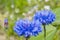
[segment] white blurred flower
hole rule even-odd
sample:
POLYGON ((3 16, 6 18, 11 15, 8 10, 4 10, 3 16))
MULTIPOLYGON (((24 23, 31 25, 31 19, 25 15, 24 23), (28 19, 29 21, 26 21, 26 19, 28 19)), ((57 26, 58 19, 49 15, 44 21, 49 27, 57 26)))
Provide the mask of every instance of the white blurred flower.
POLYGON ((45 0, 45 2, 48 2, 50 0, 45 0))
POLYGON ((13 5, 12 3, 11 8, 14 8, 14 4, 13 5))
POLYGON ((23 16, 26 16, 26 13, 22 13, 23 16))
POLYGON ((32 11, 29 11, 28 14, 32 14, 32 11))
POLYGON ((44 8, 50 10, 50 6, 49 5, 45 5, 44 8))
POLYGON ((31 0, 27 0, 29 4, 31 4, 31 0))
POLYGON ((14 10, 16 11, 14 12, 19 13, 20 10, 18 8, 14 10))
POLYGON ((32 17, 30 16, 28 17, 24 17, 24 19, 27 19, 32 20, 32 17))
POLYGON ((33 7, 35 8, 34 9, 38 8, 38 5, 37 5, 33 7))
POLYGON ((38 6, 37 4, 34 8, 34 11, 38 11, 38 6))
POLYGON ((12 13, 10 16, 10 19, 13 19, 14 15, 12 13))
POLYGON ((31 12, 34 12, 35 9, 34 10, 32 7, 31 12))
POLYGON ((32 17, 31 16, 27 17, 30 19, 28 20, 32 20, 32 17))

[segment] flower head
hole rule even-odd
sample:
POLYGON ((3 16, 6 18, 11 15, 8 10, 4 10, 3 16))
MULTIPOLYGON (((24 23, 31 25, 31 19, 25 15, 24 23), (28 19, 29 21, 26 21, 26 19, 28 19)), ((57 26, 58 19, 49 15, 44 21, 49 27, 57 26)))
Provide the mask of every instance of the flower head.
POLYGON ((33 21, 31 22, 27 20, 18 20, 15 25, 14 27, 14 31, 20 36, 26 36, 24 37, 33 36, 31 35, 35 36, 39 34, 38 33, 42 31, 41 26, 40 25, 42 24, 37 21, 33 21))
POLYGON ((4 21, 6 24, 8 21, 8 19, 6 17, 4 21))
POLYGON ((36 14, 34 16, 34 20, 38 20, 43 24, 51 24, 55 19, 55 14, 50 10, 43 10, 36 12, 36 14))

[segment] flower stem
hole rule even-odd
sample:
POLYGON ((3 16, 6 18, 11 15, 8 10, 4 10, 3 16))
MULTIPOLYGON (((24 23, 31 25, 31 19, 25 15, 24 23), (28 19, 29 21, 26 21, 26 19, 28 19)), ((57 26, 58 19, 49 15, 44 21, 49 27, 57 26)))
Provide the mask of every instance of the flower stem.
POLYGON ((30 36, 29 36, 25 38, 27 39, 25 40, 29 40, 30 36))
POLYGON ((46 29, 45 25, 43 25, 44 29, 44 40, 46 40, 46 29))
POLYGON ((25 39, 28 40, 28 38, 25 39))

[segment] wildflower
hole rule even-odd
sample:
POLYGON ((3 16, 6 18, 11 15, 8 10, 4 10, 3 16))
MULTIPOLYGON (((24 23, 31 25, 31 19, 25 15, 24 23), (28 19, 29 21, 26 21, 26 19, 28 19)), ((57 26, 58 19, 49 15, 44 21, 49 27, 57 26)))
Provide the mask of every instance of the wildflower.
POLYGON ((36 12, 36 14, 34 16, 34 20, 38 20, 43 24, 51 24, 54 20, 55 22, 55 14, 50 10, 43 10, 36 12))
POLYGON ((43 31, 42 30, 40 25, 42 24, 38 21, 31 21, 31 22, 28 20, 18 20, 15 25, 14 27, 14 31, 19 35, 17 36, 22 36, 26 37, 31 36, 37 36, 39 32, 43 31))

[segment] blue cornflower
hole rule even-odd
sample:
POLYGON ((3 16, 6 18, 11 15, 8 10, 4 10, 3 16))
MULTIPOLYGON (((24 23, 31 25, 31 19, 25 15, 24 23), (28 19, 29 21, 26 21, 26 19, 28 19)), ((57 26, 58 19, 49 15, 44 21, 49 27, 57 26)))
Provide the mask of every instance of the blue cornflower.
POLYGON ((54 20, 55 22, 55 14, 50 10, 43 10, 36 12, 36 14, 34 16, 34 20, 38 20, 43 24, 51 24, 54 20))
POLYGON ((6 17, 4 21, 6 24, 8 21, 8 19, 6 17))
POLYGON ((34 21, 24 20, 18 20, 15 25, 14 27, 14 31, 17 32, 15 33, 19 35, 17 36, 25 36, 26 37, 34 35, 33 36, 39 35, 37 34, 42 31, 42 29, 40 25, 42 24, 38 21, 34 21))

